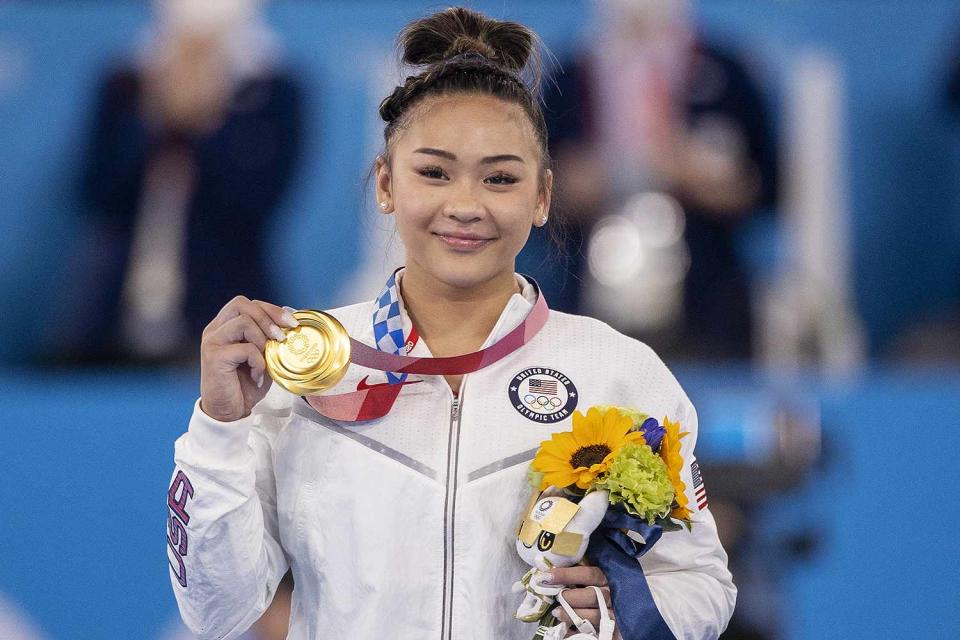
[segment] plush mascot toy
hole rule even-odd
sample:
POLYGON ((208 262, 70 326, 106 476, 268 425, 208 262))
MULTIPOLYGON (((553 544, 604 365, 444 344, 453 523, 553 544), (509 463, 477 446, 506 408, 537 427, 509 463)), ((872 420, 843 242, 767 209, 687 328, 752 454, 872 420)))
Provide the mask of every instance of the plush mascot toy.
MULTIPOLYGON (((571 638, 598 638, 608 640, 613 636, 613 621, 604 614, 599 635, 590 622, 581 619, 567 606, 562 594, 565 586, 542 583, 552 567, 570 567, 582 562, 591 535, 601 522, 609 504, 607 491, 592 491, 577 503, 565 498, 561 490, 550 487, 532 501, 518 530, 516 547, 520 557, 532 567, 514 586, 514 592, 527 592, 516 613, 518 619, 528 622, 542 622, 535 638, 547 640, 563 638, 567 627, 546 613, 557 598, 581 632, 571 638)), ((606 613, 606 606, 600 592, 596 590, 602 614, 606 613)))

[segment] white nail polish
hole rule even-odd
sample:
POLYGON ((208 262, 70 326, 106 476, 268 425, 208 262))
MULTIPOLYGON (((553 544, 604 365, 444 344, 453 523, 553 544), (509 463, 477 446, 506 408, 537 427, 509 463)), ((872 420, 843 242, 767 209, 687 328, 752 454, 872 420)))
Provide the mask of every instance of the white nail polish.
POLYGON ((290 311, 284 311, 281 319, 283 323, 292 328, 299 326, 299 323, 290 311))
POLYGON ((281 328, 275 325, 271 325, 269 331, 272 338, 277 341, 282 342, 285 340, 285 334, 281 328))
POLYGON ((561 611, 561 607, 556 607, 551 611, 551 615, 555 618, 559 619, 561 611))
POLYGON ((261 375, 260 373, 256 382, 258 388, 262 388, 264 384, 265 380, 264 375, 262 372, 261 375))

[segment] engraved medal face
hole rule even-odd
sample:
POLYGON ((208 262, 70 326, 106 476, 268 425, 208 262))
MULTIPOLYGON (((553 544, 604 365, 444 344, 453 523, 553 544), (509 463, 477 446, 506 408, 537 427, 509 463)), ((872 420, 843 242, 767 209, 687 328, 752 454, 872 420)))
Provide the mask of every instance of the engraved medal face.
POLYGON ((303 373, 317 366, 323 356, 323 335, 314 327, 302 325, 287 333, 286 341, 278 346, 278 355, 287 369, 298 373, 303 373))
POLYGON ((264 353, 268 372, 277 383, 293 393, 300 395, 308 395, 318 393, 335 386, 345 375, 350 363, 350 339, 344 327, 332 316, 323 312, 302 309, 292 314, 301 324, 296 328, 285 330, 286 338, 285 342, 268 341, 264 353))

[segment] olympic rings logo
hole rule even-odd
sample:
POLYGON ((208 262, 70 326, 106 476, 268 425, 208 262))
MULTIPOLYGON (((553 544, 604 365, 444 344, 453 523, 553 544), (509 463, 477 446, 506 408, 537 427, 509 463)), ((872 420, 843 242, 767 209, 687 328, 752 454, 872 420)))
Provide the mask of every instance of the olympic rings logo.
POLYGON ((547 367, 528 367, 516 373, 508 386, 507 394, 512 407, 522 416, 539 424, 558 422, 570 416, 577 406, 579 398, 578 390, 572 381, 560 371, 547 367))
POLYGON ((525 405, 533 409, 557 409, 562 406, 563 402, 557 397, 553 397, 551 398, 543 395, 535 396, 531 394, 524 395, 523 401, 525 405))

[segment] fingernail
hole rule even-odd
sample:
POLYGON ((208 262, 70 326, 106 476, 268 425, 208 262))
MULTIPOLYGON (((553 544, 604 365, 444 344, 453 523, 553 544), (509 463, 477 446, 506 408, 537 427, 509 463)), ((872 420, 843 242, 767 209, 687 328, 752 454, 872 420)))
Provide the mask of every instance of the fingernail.
POLYGON ((289 310, 285 310, 281 317, 282 322, 291 328, 299 326, 299 323, 289 310))
POLYGON ((262 388, 265 381, 263 373, 260 373, 255 381, 258 388, 262 388))
POLYGON ((551 611, 551 615, 555 618, 559 618, 560 617, 561 609, 560 607, 556 607, 551 611))
POLYGON ((551 585, 554 584, 554 573, 544 573, 541 582, 543 584, 547 584, 551 585))
POLYGON ((280 327, 275 325, 271 325, 269 329, 269 333, 273 339, 281 342, 285 340, 285 334, 280 327))

